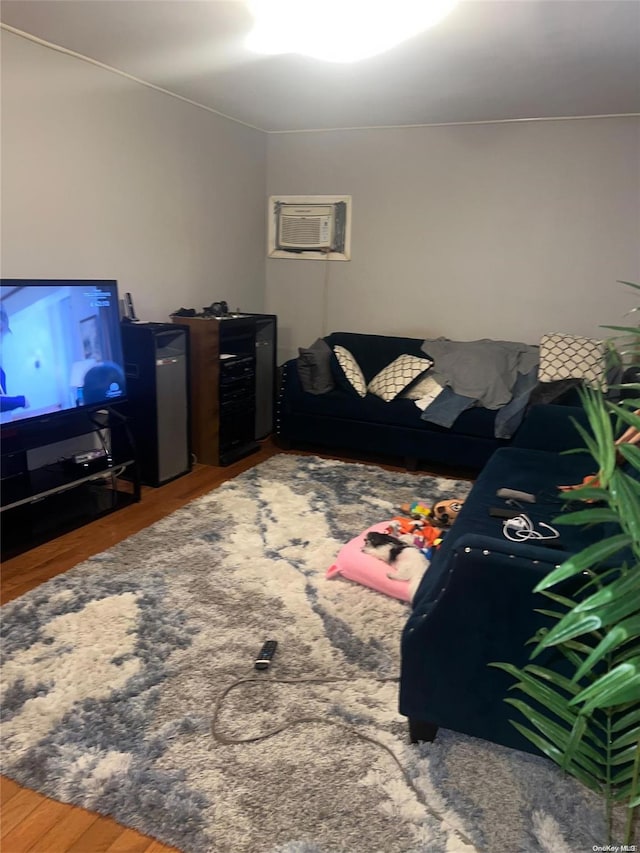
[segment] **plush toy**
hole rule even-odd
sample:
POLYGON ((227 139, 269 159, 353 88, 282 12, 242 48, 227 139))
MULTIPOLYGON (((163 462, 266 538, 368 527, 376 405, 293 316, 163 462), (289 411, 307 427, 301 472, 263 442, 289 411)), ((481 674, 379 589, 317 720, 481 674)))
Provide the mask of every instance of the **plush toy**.
POLYGON ((425 521, 396 516, 389 523, 384 532, 395 536, 404 542, 414 546, 430 559, 434 548, 440 544, 443 533, 442 529, 429 524, 425 521))
POLYGON ((427 526, 425 521, 415 519, 402 516, 395 516, 391 521, 387 533, 397 536, 401 536, 412 535, 421 530, 426 526, 427 526))
POLYGON ((404 514, 416 519, 426 519, 430 517, 432 513, 431 509, 419 501, 417 501, 410 503, 404 504, 399 508, 404 514))
POLYGON ((464 501, 459 499, 453 499, 451 500, 445 500, 436 502, 432 507, 432 511, 434 523, 441 525, 443 527, 450 527, 455 520, 463 505, 464 501))

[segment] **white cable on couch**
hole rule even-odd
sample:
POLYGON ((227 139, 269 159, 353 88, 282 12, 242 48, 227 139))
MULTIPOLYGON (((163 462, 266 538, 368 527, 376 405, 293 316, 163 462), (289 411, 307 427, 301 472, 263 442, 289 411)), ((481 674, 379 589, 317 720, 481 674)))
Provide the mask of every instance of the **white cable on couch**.
POLYGON ((546 540, 559 538, 560 534, 558 530, 550 525, 543 522, 539 522, 539 527, 550 531, 546 534, 540 530, 536 530, 529 516, 524 513, 513 518, 505 520, 503 524, 503 533, 506 538, 514 542, 520 542, 532 540, 546 540))

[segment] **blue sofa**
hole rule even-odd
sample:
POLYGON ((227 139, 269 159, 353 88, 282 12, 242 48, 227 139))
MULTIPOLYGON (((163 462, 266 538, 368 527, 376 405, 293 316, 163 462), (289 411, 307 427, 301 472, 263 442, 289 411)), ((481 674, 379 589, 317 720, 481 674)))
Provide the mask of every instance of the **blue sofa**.
MULTIPOLYGON (((463 412, 451 428, 444 428, 421 420, 421 413, 412 400, 400 398, 387 402, 370 393, 364 398, 337 385, 332 391, 317 396, 304 391, 299 377, 296 359, 291 359, 283 365, 276 412, 276 437, 281 445, 323 447, 401 457, 408 468, 415 468, 419 462, 479 470, 498 448, 508 446, 511 442, 494 436, 496 412, 479 407, 463 412)), ((336 332, 323 338, 330 347, 343 346, 354 355, 368 383, 380 371, 400 355, 406 353, 424 357, 421 339, 354 333, 336 332)))
MULTIPOLYGON (((488 514, 491 507, 506 507, 506 502, 495 495, 498 489, 505 487, 535 494, 536 504, 522 504, 538 530, 540 522, 549 523, 564 510, 557 493, 558 485, 579 483, 594 470, 594 460, 586 453, 563 455, 559 451, 585 446, 570 418, 585 422, 583 410, 571 407, 549 405, 533 406, 511 447, 498 450, 480 473, 456 521, 440 546, 414 597, 413 609, 401 637, 402 658, 399 709, 409 718, 411 740, 432 740, 439 726, 536 754, 538 750, 508 722, 519 717, 517 710, 503 701, 514 680, 502 671, 488 666, 492 662, 509 662, 519 667, 526 665, 532 647, 526 643, 546 621, 535 609, 549 606, 549 600, 532 592, 535 585, 565 558, 612 533, 599 524, 588 528, 558 525, 560 538, 546 543, 510 542, 503 533, 503 521, 488 514)), ((536 660, 566 674, 565 660, 553 649, 536 660)))

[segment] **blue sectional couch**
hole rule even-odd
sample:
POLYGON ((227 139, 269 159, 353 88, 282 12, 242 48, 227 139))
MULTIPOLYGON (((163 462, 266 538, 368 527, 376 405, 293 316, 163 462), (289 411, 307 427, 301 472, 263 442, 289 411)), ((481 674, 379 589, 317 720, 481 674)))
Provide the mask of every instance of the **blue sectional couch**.
MULTIPOLYGON (((587 453, 564 455, 558 451, 584 446, 570 418, 585 422, 581 408, 549 405, 533 407, 511 447, 498 450, 480 473, 459 515, 434 557, 413 600, 413 609, 403 632, 399 712, 408 717, 412 740, 432 740, 439 726, 536 754, 538 750, 508 722, 519 714, 503 700, 514 680, 502 671, 488 666, 492 662, 509 662, 519 667, 528 663, 531 647, 525 644, 546 621, 535 609, 549 605, 549 600, 531 591, 539 581, 564 559, 612 533, 601 524, 586 528, 558 525, 559 539, 538 544, 508 541, 503 532, 503 521, 488 514, 491 507, 506 507, 506 502, 495 495, 500 488, 510 488, 535 494, 536 503, 522 505, 538 530, 540 522, 550 523, 563 510, 557 494, 557 486, 577 483, 593 472, 593 460, 587 453)), ((536 661, 565 673, 565 661, 552 650, 536 661)))
MULTIPOLYGON (((421 413, 413 401, 402 397, 386 402, 370 393, 363 399, 339 386, 326 393, 316 395, 303 391, 296 359, 291 359, 283 365, 276 415, 276 437, 282 445, 322 447, 396 456, 404 459, 407 467, 412 468, 421 462, 479 470, 498 448, 508 446, 510 441, 494 437, 496 412, 478 406, 462 413, 451 428, 444 428, 421 420, 421 413)), ((343 346, 355 356, 367 382, 397 357, 405 353, 425 357, 421 339, 354 333, 336 332, 324 337, 330 347, 343 346)))

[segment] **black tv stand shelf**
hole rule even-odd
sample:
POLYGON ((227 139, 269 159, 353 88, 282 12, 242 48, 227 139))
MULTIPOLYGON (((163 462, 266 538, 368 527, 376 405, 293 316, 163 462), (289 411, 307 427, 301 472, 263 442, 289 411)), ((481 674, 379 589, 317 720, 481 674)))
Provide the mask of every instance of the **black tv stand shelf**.
POLYGON ((136 453, 131 441, 127 420, 120 413, 109 410, 99 413, 100 421, 79 414, 61 429, 57 422, 55 432, 43 426, 26 434, 18 432, 13 439, 2 443, 2 475, 0 499, 1 545, 3 559, 7 559, 101 517, 140 500, 141 490, 136 453), (74 438, 96 433, 111 440, 115 431, 121 432, 127 440, 118 445, 127 449, 117 458, 112 458, 109 452, 84 464, 73 464, 68 458, 60 459, 35 467, 30 466, 29 452, 46 450, 53 442, 66 441, 72 448, 74 438))

